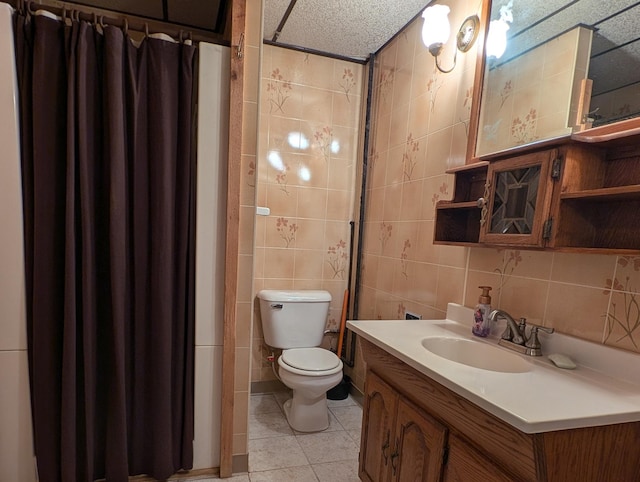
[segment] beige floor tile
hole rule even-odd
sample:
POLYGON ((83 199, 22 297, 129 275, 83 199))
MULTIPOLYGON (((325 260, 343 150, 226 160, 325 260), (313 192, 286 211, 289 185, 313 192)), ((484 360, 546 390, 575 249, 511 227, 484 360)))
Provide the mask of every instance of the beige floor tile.
POLYGON ((361 430, 359 429, 357 430, 348 430, 347 432, 351 437, 358 447, 360 447, 361 435, 361 430))
POLYGON ((360 430, 362 421, 362 408, 358 405, 352 405, 354 406, 340 407, 336 407, 330 409, 344 429, 348 431, 360 430))
POLYGON ((249 414, 249 439, 258 439, 282 436, 293 435, 293 432, 288 423, 284 415, 281 411, 276 412, 261 413, 249 414))
POLYGON ((178 482, 194 481, 195 482, 218 482, 222 480, 226 482, 251 482, 248 474, 242 474, 238 475, 235 475, 229 478, 222 479, 218 477, 205 477, 203 478, 197 477, 185 479, 169 479, 169 482, 175 481, 178 482))
POLYGON ((323 464, 311 465, 320 482, 333 482, 337 481, 344 482, 357 482, 361 479, 358 478, 358 460, 350 460, 346 461, 332 462, 323 464))
POLYGON ((308 465, 309 462, 295 436, 283 436, 278 437, 249 440, 249 465, 250 473, 258 471, 264 471, 290 467, 294 467, 308 465))
POLYGON ((357 402, 349 395, 346 399, 342 400, 329 400, 328 398, 327 403, 329 408, 340 407, 348 406, 357 405, 357 402))
POLYGON ((296 436, 297 440, 311 464, 318 464, 336 461, 351 460, 357 459, 359 449, 349 435, 343 431, 337 432, 325 432, 296 436))
POLYGON ((310 465, 280 469, 260 472, 252 472, 250 475, 250 482, 315 482, 319 481, 310 465))
POLYGON ((273 394, 257 394, 251 395, 250 400, 250 413, 255 414, 260 413, 281 412, 281 408, 273 394))

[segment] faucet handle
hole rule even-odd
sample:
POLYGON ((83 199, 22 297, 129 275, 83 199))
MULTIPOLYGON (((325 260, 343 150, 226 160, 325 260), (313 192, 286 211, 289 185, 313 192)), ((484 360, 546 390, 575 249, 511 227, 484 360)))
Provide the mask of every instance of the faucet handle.
POLYGON ((532 327, 529 339, 525 345, 527 348, 536 349, 540 349, 541 345, 538 336, 538 331, 540 330, 546 333, 550 334, 554 332, 554 328, 547 328, 542 326, 531 324, 532 327))

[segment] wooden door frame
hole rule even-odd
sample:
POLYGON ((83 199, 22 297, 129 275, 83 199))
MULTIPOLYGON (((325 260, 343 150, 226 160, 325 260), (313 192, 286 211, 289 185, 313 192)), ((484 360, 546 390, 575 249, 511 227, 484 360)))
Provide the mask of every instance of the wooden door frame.
POLYGON ((229 133, 228 152, 226 239, 225 286, 224 292, 222 366, 221 412, 220 429, 220 477, 226 478, 232 476, 233 466, 233 432, 235 383, 236 325, 236 312, 238 284, 240 188, 241 174, 240 168, 241 162, 243 115, 244 44, 245 32, 246 0, 231 0, 231 37, 229 133))

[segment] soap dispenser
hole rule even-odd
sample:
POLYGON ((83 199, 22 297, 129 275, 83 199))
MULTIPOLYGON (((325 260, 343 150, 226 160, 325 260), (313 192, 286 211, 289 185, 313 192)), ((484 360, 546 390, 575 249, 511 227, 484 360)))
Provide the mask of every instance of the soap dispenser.
POLYGON ((484 337, 490 334, 490 322, 489 317, 491 310, 491 298, 488 292, 493 288, 489 286, 479 286, 482 292, 479 298, 479 302, 474 309, 474 322, 472 328, 472 333, 477 336, 484 337))

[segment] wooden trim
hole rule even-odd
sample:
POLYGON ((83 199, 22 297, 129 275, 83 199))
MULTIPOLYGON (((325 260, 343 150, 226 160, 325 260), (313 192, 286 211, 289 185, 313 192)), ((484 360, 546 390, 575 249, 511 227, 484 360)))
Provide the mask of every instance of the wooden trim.
POLYGON ((243 116, 243 98, 244 56, 238 56, 238 46, 245 33, 246 0, 232 0, 231 8, 232 22, 231 30, 230 101, 229 126, 226 243, 223 341, 222 360, 222 379, 220 443, 220 475, 223 479, 233 474, 233 434, 235 375, 236 328, 236 311, 238 284, 240 188, 241 176, 240 170, 241 162, 242 136, 243 116))
POLYGON ((598 127, 575 133, 571 136, 572 140, 587 143, 597 143, 617 140, 632 136, 636 136, 640 134, 640 118, 634 118, 598 127))
POLYGON ((489 28, 491 9, 491 0, 483 0, 480 18, 480 22, 481 28, 476 42, 478 43, 471 108, 469 124, 469 129, 466 154, 466 163, 469 164, 475 162, 475 151, 477 140, 479 125, 480 109, 483 85, 484 81, 485 59, 485 41, 489 28))
POLYGON ((489 166, 489 161, 483 161, 476 158, 472 164, 466 164, 462 166, 457 166, 446 170, 445 173, 450 174, 454 174, 463 171, 467 171, 484 168, 489 166))

